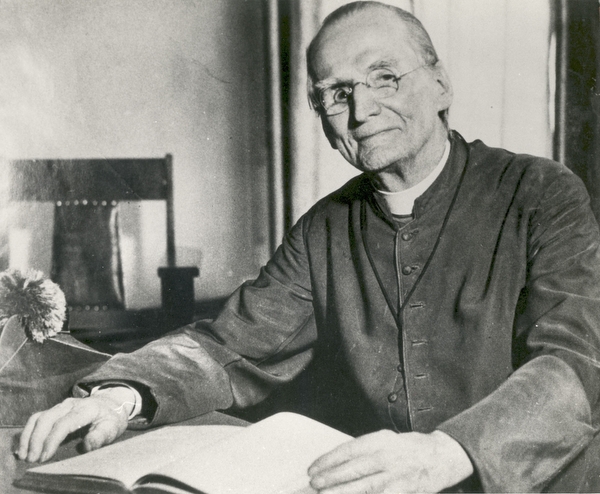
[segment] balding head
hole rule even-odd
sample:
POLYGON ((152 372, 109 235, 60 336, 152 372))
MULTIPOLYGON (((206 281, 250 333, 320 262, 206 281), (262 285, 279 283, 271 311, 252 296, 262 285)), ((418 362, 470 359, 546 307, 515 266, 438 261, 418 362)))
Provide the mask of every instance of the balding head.
MULTIPOLYGON (((339 23, 351 17, 363 15, 370 12, 383 14, 387 19, 398 19, 398 29, 406 32, 406 40, 411 46, 419 58, 420 63, 427 65, 435 65, 439 60, 437 53, 429 35, 422 24, 415 16, 403 9, 387 4, 375 1, 358 1, 346 4, 329 14, 323 22, 319 31, 310 44, 307 50, 308 90, 309 102, 314 109, 318 110, 320 105, 317 94, 315 92, 313 82, 317 80, 313 63, 322 41, 326 38, 329 30, 339 23)), ((440 112, 440 118, 446 127, 448 127, 448 109, 440 112)))
POLYGON ((400 176, 399 168, 415 167, 425 174, 431 164, 431 157, 442 150, 448 133, 446 114, 452 100, 451 83, 436 54, 429 37, 418 20, 405 11, 377 2, 356 2, 337 9, 327 19, 308 49, 309 92, 313 106, 319 113, 325 134, 333 146, 352 164, 361 170, 376 175, 400 176))
POLYGON ((315 101, 311 82, 315 80, 315 75, 313 61, 321 42, 326 36, 327 31, 332 27, 345 19, 371 11, 379 11, 388 17, 392 16, 398 19, 398 29, 406 30, 406 38, 420 58, 421 64, 433 65, 438 62, 438 57, 429 35, 421 23, 414 15, 400 8, 374 1, 357 1, 342 6, 327 16, 317 34, 310 44, 307 51, 307 57, 309 84, 309 97, 314 106, 318 106, 318 102, 315 101))

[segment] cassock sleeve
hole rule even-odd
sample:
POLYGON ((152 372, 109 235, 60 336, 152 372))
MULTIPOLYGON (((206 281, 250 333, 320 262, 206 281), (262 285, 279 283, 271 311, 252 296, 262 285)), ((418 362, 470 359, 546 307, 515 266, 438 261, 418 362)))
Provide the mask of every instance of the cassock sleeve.
POLYGON ((215 321, 200 321, 184 327, 157 340, 130 354, 117 354, 97 371, 76 384, 72 393, 80 396, 95 383, 116 380, 139 386, 150 393, 156 404, 155 412, 148 423, 138 424, 142 426, 176 422, 211 411, 253 405, 264 399, 274 388, 291 380, 307 366, 312 357, 316 331, 313 314, 311 288, 304 238, 304 220, 301 219, 288 234, 273 257, 254 281, 246 282, 234 292, 215 321))
POLYGON ((485 492, 538 492, 587 446, 598 429, 598 400, 600 389, 600 260, 598 227, 589 206, 589 199, 581 182, 571 173, 563 173, 548 186, 538 204, 522 213, 529 216, 528 269, 526 285, 522 290, 513 328, 513 358, 515 370, 505 383, 479 403, 440 425, 439 429, 456 439, 470 456, 485 492))

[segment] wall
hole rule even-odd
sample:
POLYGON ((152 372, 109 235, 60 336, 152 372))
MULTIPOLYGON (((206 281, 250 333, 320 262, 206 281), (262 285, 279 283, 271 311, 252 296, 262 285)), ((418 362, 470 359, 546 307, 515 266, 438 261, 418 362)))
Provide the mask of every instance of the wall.
POLYGON ((415 0, 414 13, 429 31, 440 58, 446 67, 453 82, 455 95, 450 114, 450 125, 463 134, 467 140, 482 139, 487 145, 504 147, 512 151, 552 157, 552 147, 554 62, 551 46, 550 2, 546 0, 433 0, 415 0))
MULTIPOLYGON (((178 264, 198 264, 202 273, 195 287, 198 299, 226 295, 242 281, 253 276, 268 256, 266 71, 264 3, 259 0, 0 0, 0 158, 68 157, 122 157, 173 154, 175 167, 175 212, 178 264)), ((549 1, 543 0, 389 0, 416 13, 427 27, 456 87, 450 123, 468 139, 483 138, 487 144, 543 155, 550 155, 551 123, 549 1)), ((290 176, 294 218, 356 172, 325 141, 318 120, 307 107, 303 53, 320 19, 345 0, 299 0, 293 4, 297 10, 293 78, 295 129, 291 139, 295 157, 290 176)), ((132 204, 124 212, 126 280, 129 302, 135 306, 156 304, 160 293, 155 268, 164 261, 163 209, 157 206, 140 210, 132 204)), ((30 255, 43 265, 47 256, 49 211, 28 211, 12 222, 20 227, 13 236, 13 257, 24 258, 23 239, 30 238, 30 255), (32 230, 32 217, 40 219, 32 230)))
MULTIPOLYGON (((267 256, 266 141, 264 26, 263 3, 259 0, 168 0, 0 0, 0 158, 23 158, 134 157, 174 154, 174 175, 176 244, 179 265, 199 265, 201 274, 196 286, 197 299, 226 294, 245 279, 254 276, 267 256)), ((128 299, 133 307, 157 304, 160 284, 155 270, 164 260, 163 205, 138 210, 138 205, 130 205, 122 221, 131 227, 126 244, 128 299)), ((37 232, 30 213, 20 226, 37 232)), ((13 249, 13 255, 23 255, 22 249, 13 249)))

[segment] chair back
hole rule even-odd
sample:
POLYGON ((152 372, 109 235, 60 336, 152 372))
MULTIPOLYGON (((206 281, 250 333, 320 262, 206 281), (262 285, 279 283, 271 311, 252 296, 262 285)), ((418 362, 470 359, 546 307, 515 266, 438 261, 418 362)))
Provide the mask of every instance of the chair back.
POLYGON ((106 159, 52 159, 14 160, 9 163, 9 197, 10 201, 49 202, 54 203, 54 216, 51 278, 60 285, 65 294, 70 311, 87 311, 98 312, 124 309, 124 296, 122 256, 119 238, 119 203, 124 202, 152 200, 164 200, 166 204, 166 253, 168 269, 176 269, 174 229, 172 170, 172 156, 168 154, 160 158, 106 159))

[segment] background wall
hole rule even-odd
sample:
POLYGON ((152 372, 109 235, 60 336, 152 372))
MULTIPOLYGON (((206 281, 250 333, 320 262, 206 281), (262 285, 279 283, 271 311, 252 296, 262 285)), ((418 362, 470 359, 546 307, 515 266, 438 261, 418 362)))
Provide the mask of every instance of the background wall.
MULTIPOLYGON (((268 198, 267 64, 265 0, 0 0, 0 159, 157 156, 172 152, 174 159, 176 240, 179 265, 199 265, 201 274, 195 285, 198 300, 226 295, 242 281, 255 275, 268 256, 268 198)), ((487 144, 549 156, 551 151, 553 85, 549 0, 389 0, 415 13, 426 25, 455 85, 455 100, 449 121, 469 140, 482 137, 487 144)), ((306 97, 304 50, 323 17, 346 0, 277 0, 289 3, 291 29, 290 80, 290 143, 292 158, 286 177, 291 198, 291 219, 295 219, 319 198, 336 188, 356 172, 325 142, 318 118, 309 110, 306 97)), ((124 207, 126 289, 130 306, 157 305, 160 285, 155 269, 164 262, 164 208, 160 205, 141 210, 135 204, 124 207)), ((51 209, 0 216, 0 227, 13 231, 4 241, 14 263, 44 268, 48 261, 51 209)))
MULTIPOLYGON (((259 0, 191 1, 187 0, 0 0, 0 158, 59 158, 160 156, 171 152, 174 157, 175 218, 178 265, 199 265, 201 274, 196 283, 196 298, 214 297, 228 293, 244 279, 254 276, 267 257, 266 165, 265 65, 263 3, 259 0)), ((164 262, 164 207, 159 205, 141 210, 132 204, 122 217, 127 233, 125 259, 128 300, 131 306, 155 305, 159 299, 159 281, 155 269, 164 262)), ((40 251, 40 230, 47 232, 48 213, 32 215, 30 210, 12 234, 12 257, 23 264, 27 237, 31 239, 30 252, 40 251), (35 217, 40 218, 40 225, 32 224, 35 217)), ((46 259, 29 256, 29 265, 43 269, 46 259)))

